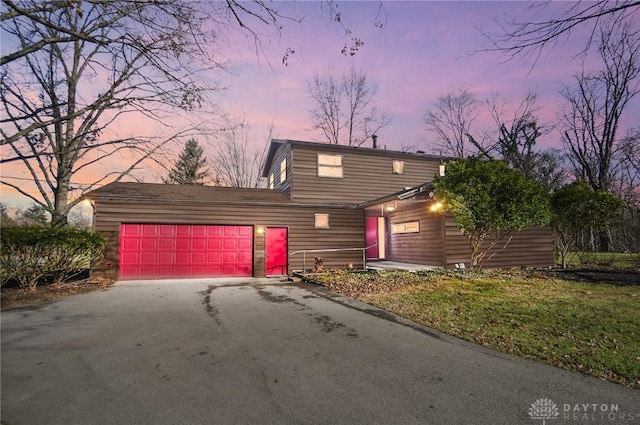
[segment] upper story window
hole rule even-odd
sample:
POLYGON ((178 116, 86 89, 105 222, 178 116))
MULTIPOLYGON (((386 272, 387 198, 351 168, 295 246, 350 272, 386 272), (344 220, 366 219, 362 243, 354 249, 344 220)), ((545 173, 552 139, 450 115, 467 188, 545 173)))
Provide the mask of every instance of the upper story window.
POLYGON ((283 183, 287 178, 287 162, 286 158, 284 159, 283 159, 280 165, 280 183, 283 183))
POLYGON ((269 189, 274 189, 275 185, 274 184, 274 175, 272 172, 269 177, 269 189))
POLYGON ((322 154, 317 154, 317 173, 318 177, 343 178, 343 159, 342 155, 322 154))
POLYGON ((395 174, 404 174, 404 168, 405 162, 401 160, 393 160, 392 165, 392 173, 395 174))

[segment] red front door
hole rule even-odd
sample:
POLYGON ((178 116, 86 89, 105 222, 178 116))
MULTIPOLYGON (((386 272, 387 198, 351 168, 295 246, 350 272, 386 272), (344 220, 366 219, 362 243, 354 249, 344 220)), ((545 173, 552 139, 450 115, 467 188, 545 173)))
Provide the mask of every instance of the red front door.
POLYGON ((366 259, 379 259, 378 240, 378 217, 365 217, 365 241, 367 249, 366 250, 366 259))
POLYGON ((266 276, 280 276, 287 275, 288 271, 288 228, 282 228, 268 227, 266 230, 266 276))

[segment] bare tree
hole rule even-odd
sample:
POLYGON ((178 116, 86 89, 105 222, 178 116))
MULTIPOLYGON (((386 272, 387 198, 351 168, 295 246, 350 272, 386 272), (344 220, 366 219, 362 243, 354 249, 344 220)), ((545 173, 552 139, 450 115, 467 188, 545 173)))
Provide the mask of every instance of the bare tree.
MULTIPOLYGON (((583 68, 581 72, 575 76, 575 87, 565 87, 562 92, 566 105, 562 115, 564 129, 563 144, 576 176, 587 183, 591 188, 624 196, 616 186, 625 181, 624 170, 628 169, 623 152, 629 143, 637 145, 633 140, 619 137, 621 118, 629 103, 640 91, 640 31, 635 28, 631 22, 621 17, 613 17, 598 28, 599 52, 604 68, 598 72, 588 72, 583 68)), ((612 239, 610 232, 600 232, 599 249, 607 252, 610 248, 612 239)))
MULTIPOLYGON (((484 35, 491 45, 485 50, 503 52, 509 59, 518 56, 532 56, 537 58, 545 48, 555 46, 563 36, 568 36, 574 28, 588 26, 592 35, 586 40, 584 51, 589 49, 601 22, 610 18, 618 19, 625 16, 637 19, 637 15, 640 8, 640 1, 630 0, 613 0, 584 1, 580 1, 566 3, 566 9, 557 17, 546 19, 530 21, 521 21, 514 19, 504 22, 495 20, 499 27, 497 35, 483 30, 484 35)), ((552 1, 545 1, 529 7, 533 9, 547 8, 552 1)), ((532 16, 540 15, 539 10, 533 10, 532 16)), ((558 5, 554 1, 554 6, 558 5)))
POLYGON ((507 107, 508 102, 496 95, 487 101, 488 108, 498 130, 496 135, 486 139, 495 141, 487 147, 476 145, 485 156, 502 159, 513 168, 519 171, 528 177, 550 189, 559 188, 564 178, 564 171, 562 167, 562 156, 559 151, 551 149, 539 150, 536 145, 540 138, 549 134, 553 126, 549 123, 541 122, 539 117, 541 109, 538 103, 537 93, 528 92, 516 107, 507 107))
POLYGON ((562 94, 567 104, 562 114, 564 130, 563 141, 568 156, 577 174, 595 190, 610 191, 620 165, 615 160, 617 150, 621 148, 619 137, 620 119, 628 104, 640 91, 640 31, 636 30, 629 21, 614 19, 602 25, 598 31, 599 41, 599 53, 605 69, 598 72, 588 72, 584 70, 575 76, 575 86, 563 88, 562 94))
MULTIPOLYGON (((256 188, 264 186, 264 180, 261 176, 261 167, 264 160, 266 144, 264 148, 260 149, 250 143, 250 128, 245 118, 237 118, 225 116, 226 126, 220 130, 215 142, 209 152, 209 161, 211 165, 212 175, 216 185, 221 186, 243 188, 256 188)), ((270 141, 273 128, 273 123, 268 133, 270 141)))
POLYGON ((423 117, 427 132, 434 135, 441 154, 462 158, 476 152, 478 143, 472 135, 472 127, 479 113, 480 103, 472 92, 466 89, 460 89, 456 92, 450 92, 437 98, 433 108, 427 111, 423 117))
POLYGON ((379 109, 375 106, 374 99, 377 90, 376 86, 367 82, 366 74, 351 67, 347 73, 338 78, 331 69, 322 75, 317 73, 308 83, 308 92, 313 104, 310 114, 314 124, 314 128, 322 131, 329 142, 333 144, 344 144, 352 146, 361 146, 372 136, 391 122, 391 116, 384 110, 379 109))
POLYGON ((134 114, 152 119, 162 128, 164 117, 186 111, 193 115, 207 104, 207 93, 215 88, 201 76, 204 71, 218 67, 208 50, 216 35, 213 31, 226 24, 245 26, 243 18, 251 17, 265 23, 273 23, 278 13, 261 1, 242 3, 231 0, 224 4, 178 0, 147 2, 128 0, 105 1, 99 0, 52 2, 3 0, 2 31, 16 46, 14 50, 6 53, 0 83, 0 95, 3 111, 0 127, 2 138, 2 163, 22 164, 36 188, 26 188, 24 182, 3 177, 1 181, 46 209, 52 216, 52 226, 65 225, 69 211, 78 202, 82 194, 110 180, 118 180, 140 167, 148 160, 157 160, 169 142, 198 134, 201 130, 196 124, 181 128, 163 128, 163 138, 143 137, 139 135, 113 136, 112 128, 118 126, 124 118, 134 114), (80 185, 77 176, 106 161, 122 165, 94 181, 80 185))

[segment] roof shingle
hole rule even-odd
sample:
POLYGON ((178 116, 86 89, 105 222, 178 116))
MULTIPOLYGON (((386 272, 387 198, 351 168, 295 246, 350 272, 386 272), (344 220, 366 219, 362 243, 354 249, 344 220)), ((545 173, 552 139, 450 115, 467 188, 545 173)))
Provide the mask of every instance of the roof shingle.
POLYGON ((211 186, 179 185, 148 183, 122 182, 114 182, 86 194, 84 198, 95 199, 109 199, 128 200, 151 201, 155 200, 172 201, 215 202, 236 203, 290 203, 289 199, 279 191, 267 189, 237 188, 211 186))

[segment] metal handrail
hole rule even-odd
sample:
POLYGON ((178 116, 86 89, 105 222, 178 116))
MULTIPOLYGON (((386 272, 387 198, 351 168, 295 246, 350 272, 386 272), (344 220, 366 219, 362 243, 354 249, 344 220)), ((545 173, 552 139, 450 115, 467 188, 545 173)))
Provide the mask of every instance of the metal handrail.
POLYGON ((306 250, 295 251, 289 253, 289 256, 302 253, 303 255, 303 267, 302 274, 305 275, 306 273, 306 254, 309 253, 334 252, 349 251, 362 251, 363 266, 363 270, 366 270, 366 250, 371 248, 377 246, 377 243, 364 248, 346 248, 328 249, 306 250))

